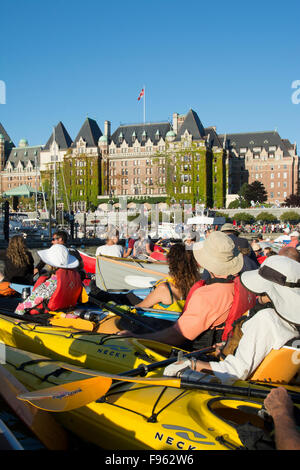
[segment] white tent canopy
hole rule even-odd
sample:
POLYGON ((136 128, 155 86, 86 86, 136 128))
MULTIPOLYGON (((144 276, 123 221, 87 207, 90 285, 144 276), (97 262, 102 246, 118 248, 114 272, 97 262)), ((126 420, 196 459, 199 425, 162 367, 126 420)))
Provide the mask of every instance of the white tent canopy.
POLYGON ((187 222, 188 225, 223 225, 225 222, 226 221, 224 217, 214 217, 200 216, 196 216, 188 219, 187 222))

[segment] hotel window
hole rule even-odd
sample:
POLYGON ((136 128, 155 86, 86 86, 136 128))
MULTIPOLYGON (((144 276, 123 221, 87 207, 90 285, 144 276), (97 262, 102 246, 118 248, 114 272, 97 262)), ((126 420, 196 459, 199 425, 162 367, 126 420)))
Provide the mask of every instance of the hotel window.
POLYGON ((284 198, 288 197, 287 196, 287 192, 284 192, 283 195, 284 198))
POLYGON ((280 178, 280 173, 278 173, 278 178, 280 178))
POLYGON ((274 198, 274 193, 272 191, 270 194, 271 199, 272 198, 274 198))
POLYGON ((270 185, 271 188, 274 188, 274 182, 271 182, 270 185))
POLYGON ((287 188, 287 182, 284 182, 283 185, 284 188, 287 188))
POLYGON ((278 187, 280 187, 280 182, 278 182, 278 187))
POLYGON ((271 179, 274 179, 274 173, 271 173, 271 179))
POLYGON ((283 174, 283 178, 286 179, 287 177, 287 173, 285 171, 283 174))

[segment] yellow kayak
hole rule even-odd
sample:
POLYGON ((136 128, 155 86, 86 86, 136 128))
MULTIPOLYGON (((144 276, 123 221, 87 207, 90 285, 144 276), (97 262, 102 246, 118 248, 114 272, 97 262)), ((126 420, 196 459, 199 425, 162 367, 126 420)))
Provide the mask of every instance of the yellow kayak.
MULTIPOLYGON (((176 389, 171 387, 132 384, 121 382, 115 382, 101 399, 71 411, 58 413, 54 415, 64 426, 84 440, 93 443, 103 449, 132 450, 182 450, 186 451, 209 450, 249 449, 252 433, 260 433, 271 450, 272 442, 268 442, 269 436, 265 428, 265 422, 258 414, 262 404, 260 400, 256 401, 229 396, 224 396, 206 391, 176 389)), ((40 356, 13 348, 6 347, 6 368, 31 391, 84 379, 83 375, 77 372, 64 370, 61 365, 40 356)), ((174 460, 174 463, 189 463, 182 461, 174 460)), ((166 458, 171 458, 171 453, 166 458)))
MULTIPOLYGON (((97 370, 107 371, 111 373, 118 373, 138 367, 141 363, 153 363, 169 357, 173 350, 180 351, 169 345, 149 340, 141 340, 119 336, 110 333, 111 325, 106 328, 108 332, 98 333, 57 326, 44 326, 19 319, 9 317, 4 315, 0 315, 0 341, 10 346, 59 360, 97 370)), ((104 319, 103 331, 108 323, 114 324, 116 317, 114 316, 104 319)))

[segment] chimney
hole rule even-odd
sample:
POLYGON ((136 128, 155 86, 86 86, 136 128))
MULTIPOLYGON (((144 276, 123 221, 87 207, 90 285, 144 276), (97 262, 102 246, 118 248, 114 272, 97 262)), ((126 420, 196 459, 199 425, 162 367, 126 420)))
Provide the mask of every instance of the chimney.
POLYGON ((104 135, 108 138, 112 137, 111 136, 111 122, 106 120, 104 123, 104 135))
POLYGON ((178 113, 173 113, 173 130, 175 133, 176 135, 178 132, 178 113))

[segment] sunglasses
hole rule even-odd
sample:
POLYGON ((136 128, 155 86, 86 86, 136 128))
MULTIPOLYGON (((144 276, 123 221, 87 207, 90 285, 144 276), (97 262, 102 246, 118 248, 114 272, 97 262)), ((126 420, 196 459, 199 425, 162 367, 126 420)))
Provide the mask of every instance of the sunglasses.
POLYGON ((58 237, 53 237, 52 240, 53 241, 61 239, 58 237))

